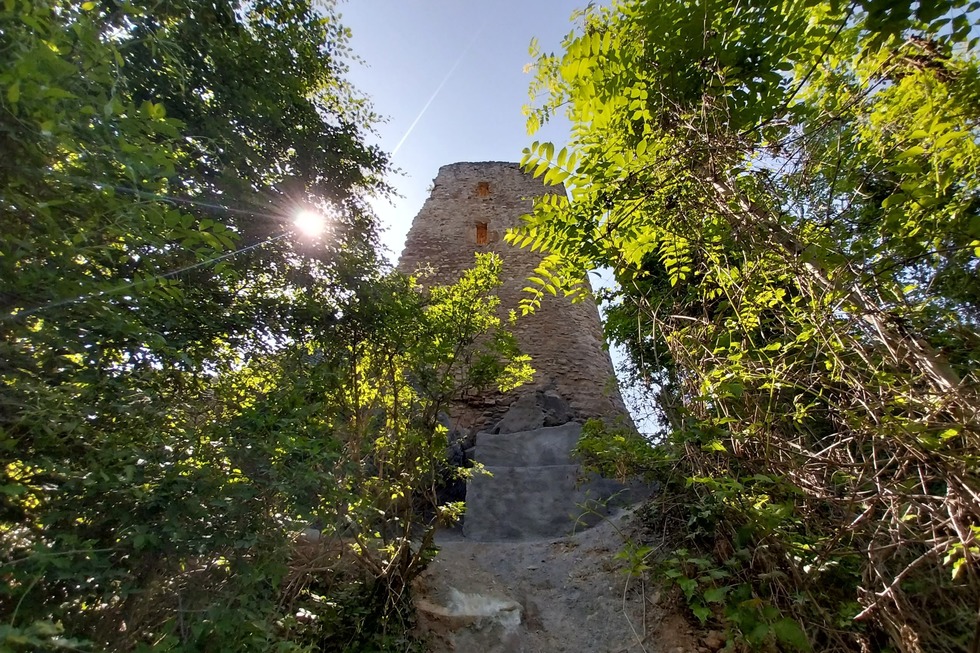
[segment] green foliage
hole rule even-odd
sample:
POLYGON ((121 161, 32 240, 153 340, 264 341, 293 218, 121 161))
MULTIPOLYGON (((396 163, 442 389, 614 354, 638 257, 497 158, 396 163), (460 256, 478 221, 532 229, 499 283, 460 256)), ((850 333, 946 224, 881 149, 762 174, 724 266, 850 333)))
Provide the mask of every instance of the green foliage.
POLYGON ((615 478, 623 481, 640 476, 654 479, 659 468, 665 461, 664 456, 657 450, 651 447, 650 443, 631 429, 626 427, 610 427, 600 420, 590 419, 584 424, 581 435, 573 454, 581 460, 586 471, 596 472, 608 478, 615 478))
POLYGON ((374 218, 366 209, 366 194, 385 191, 386 158, 363 142, 374 116, 344 79, 347 35, 329 4, 277 0, 155 3, 7 0, 0 10, 0 210, 0 577, 0 647, 4 650, 407 650, 406 585, 430 557, 434 523, 458 515, 460 506, 433 506, 446 435, 436 420, 441 407, 472 385, 514 386, 529 372, 494 313, 499 260, 484 258, 455 285, 423 291, 412 281, 387 270, 378 257, 374 218), (316 208, 330 220, 323 238, 309 243, 288 226, 300 208, 316 208), (311 525, 320 535, 296 537, 311 525))
POLYGON ((630 372, 668 429, 667 442, 654 453, 637 440, 588 438, 582 450, 605 464, 603 470, 657 469, 666 488, 651 514, 675 539, 668 569, 699 619, 721 621, 737 646, 806 650, 804 636, 813 650, 963 651, 973 639, 980 584, 973 548, 980 519, 980 431, 977 426, 980 305, 976 275, 980 260, 980 145, 977 134, 980 81, 975 22, 979 5, 956 0, 933 3, 860 1, 846 5, 818 0, 747 3, 631 0, 584 10, 559 55, 538 53, 528 125, 531 131, 562 109, 573 123, 570 144, 533 143, 525 152, 524 169, 568 189, 568 200, 540 199, 509 241, 545 250, 547 275, 536 275, 526 303, 530 311, 544 292, 574 291, 566 283, 601 265, 613 268, 620 287, 606 294, 609 335, 628 353, 630 372))

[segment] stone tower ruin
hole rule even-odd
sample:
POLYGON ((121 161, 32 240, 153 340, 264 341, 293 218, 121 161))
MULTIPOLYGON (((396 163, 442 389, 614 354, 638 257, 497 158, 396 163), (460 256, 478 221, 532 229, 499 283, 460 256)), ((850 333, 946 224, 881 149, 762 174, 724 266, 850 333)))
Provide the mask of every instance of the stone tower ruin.
MULTIPOLYGON (((516 540, 560 537, 594 522, 618 500, 629 499, 620 483, 584 473, 573 453, 585 420, 595 417, 631 422, 616 384, 611 358, 605 348, 598 310, 591 298, 575 303, 563 297, 547 296, 534 314, 520 317, 512 330, 523 353, 530 355, 535 372, 533 382, 508 393, 486 392, 468 397, 450 407, 450 449, 458 448, 464 465, 473 460, 483 465, 490 475, 476 474, 465 483, 466 512, 462 529, 465 537, 481 541, 516 540)), ((532 198, 548 193, 564 194, 563 187, 549 187, 521 170, 516 162, 456 163, 440 168, 428 199, 412 224, 399 266, 409 274, 422 265, 434 270, 424 284, 454 283, 474 262, 474 252, 496 252, 502 260, 502 286, 497 289, 503 313, 517 307, 534 269, 540 265, 543 254, 507 245, 502 237, 532 208, 532 198)))
MULTIPOLYGON (((431 194, 412 224, 398 267, 409 274, 421 266, 430 266, 434 274, 425 283, 447 284, 457 281, 463 270, 473 266, 475 252, 495 252, 503 259, 502 286, 498 291, 503 311, 516 308, 543 254, 505 244, 503 237, 507 229, 519 225, 520 217, 531 209, 531 198, 548 193, 564 194, 564 187, 548 186, 520 170, 519 164, 504 162, 462 163, 442 166, 433 183, 431 194)), ((534 314, 520 318, 512 330, 523 352, 531 356, 535 372, 533 382, 510 393, 475 396, 452 408, 454 424, 473 431, 490 428, 517 399, 534 393, 560 397, 567 406, 568 418, 581 421, 591 417, 618 417, 629 421, 604 341, 598 311, 591 297, 576 303, 562 297, 547 296, 534 314)))

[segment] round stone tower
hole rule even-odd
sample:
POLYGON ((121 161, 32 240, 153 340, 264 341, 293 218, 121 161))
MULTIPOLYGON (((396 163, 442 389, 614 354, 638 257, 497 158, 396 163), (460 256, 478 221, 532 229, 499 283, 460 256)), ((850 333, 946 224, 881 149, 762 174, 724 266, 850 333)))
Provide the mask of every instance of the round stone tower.
MULTIPOLYGON (((521 216, 531 210, 531 198, 545 194, 564 194, 564 187, 548 186, 521 171, 517 163, 499 162, 463 163, 441 166, 429 197, 412 224, 398 267, 409 274, 424 265, 432 268, 435 276, 426 278, 425 283, 452 283, 474 263, 474 252, 495 252, 503 259, 502 285, 498 290, 504 313, 517 308, 535 268, 541 263, 542 253, 511 246, 502 240, 506 230, 519 224, 521 216)), ((514 402, 532 395, 562 404, 570 419, 581 420, 592 417, 619 417, 630 422, 615 379, 613 367, 604 342, 598 311, 591 298, 574 303, 565 298, 546 295, 536 313, 519 318, 512 329, 523 352, 531 356, 535 373, 533 382, 510 393, 474 396, 451 409, 457 426, 478 430, 489 429, 514 402)))

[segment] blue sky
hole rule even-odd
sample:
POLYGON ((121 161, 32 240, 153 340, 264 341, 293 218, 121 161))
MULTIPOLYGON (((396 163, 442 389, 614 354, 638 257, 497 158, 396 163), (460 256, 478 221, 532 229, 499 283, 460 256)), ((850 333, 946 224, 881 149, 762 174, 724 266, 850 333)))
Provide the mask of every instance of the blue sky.
POLYGON ((375 208, 386 229, 383 241, 394 257, 400 253, 408 228, 427 196, 427 189, 440 166, 459 161, 520 160, 522 149, 535 139, 565 141, 564 124, 550 125, 531 138, 527 134, 521 108, 528 101, 527 91, 531 76, 522 70, 532 60, 527 50, 532 37, 537 38, 543 51, 558 51, 562 37, 572 30, 571 13, 586 3, 575 0, 494 0, 488 3, 459 0, 348 0, 338 6, 344 22, 353 32, 352 47, 364 64, 353 64, 349 77, 360 90, 372 98, 377 111, 389 119, 378 127, 377 143, 392 155, 393 164, 403 172, 390 180, 402 197, 375 203, 375 208))
MULTIPOLYGON (((566 143, 568 123, 558 119, 529 137, 521 110, 527 102, 531 76, 523 70, 531 60, 528 50, 532 37, 537 39, 542 52, 559 52, 562 38, 574 28, 570 20, 573 11, 586 5, 588 0, 496 0, 480 3, 469 0, 348 0, 340 5, 343 22, 353 31, 352 48, 363 64, 353 64, 349 78, 361 91, 372 98, 376 110, 389 119, 378 127, 377 143, 392 156, 393 165, 403 172, 390 180, 401 197, 375 202, 375 209, 386 230, 382 240, 393 258, 399 256, 409 227, 427 197, 429 187, 440 166, 460 161, 519 161, 522 150, 534 140, 566 143)), ((657 426, 654 421, 633 413, 639 429, 652 432, 657 426)), ((592 278, 593 286, 612 284, 611 272, 605 270, 599 279, 592 278)), ((623 354, 613 349, 612 360, 618 367, 623 354)))

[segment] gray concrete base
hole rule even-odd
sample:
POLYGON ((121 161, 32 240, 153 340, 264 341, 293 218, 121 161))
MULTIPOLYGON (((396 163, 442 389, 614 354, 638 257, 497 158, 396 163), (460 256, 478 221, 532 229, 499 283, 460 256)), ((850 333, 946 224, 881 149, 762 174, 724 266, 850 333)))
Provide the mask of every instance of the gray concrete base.
POLYGON ((571 454, 581 432, 581 425, 571 422, 563 425, 505 434, 478 433, 474 459, 484 465, 491 475, 477 474, 467 482, 466 509, 462 531, 466 538, 481 541, 530 540, 562 537, 596 524, 617 507, 630 504, 637 498, 635 491, 620 483, 594 475, 584 475, 571 454))

